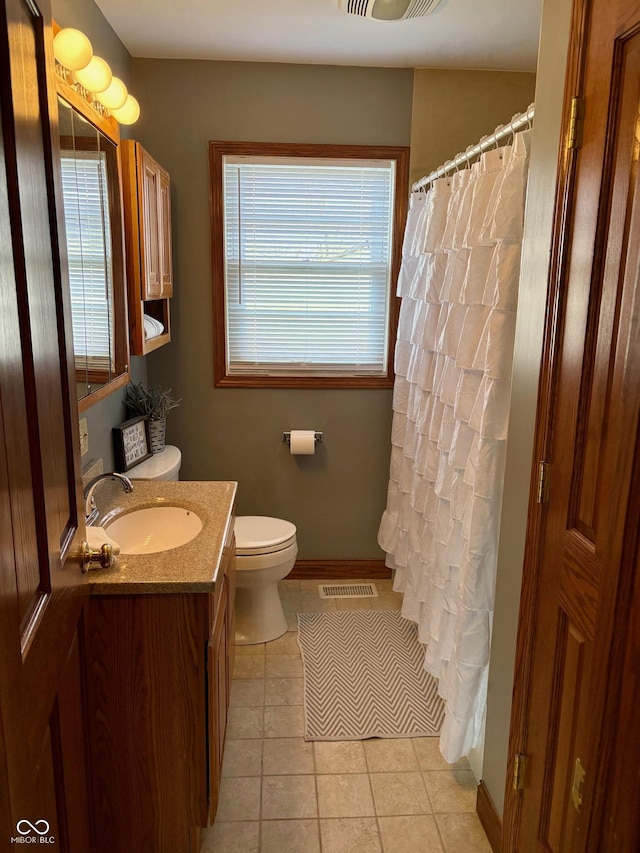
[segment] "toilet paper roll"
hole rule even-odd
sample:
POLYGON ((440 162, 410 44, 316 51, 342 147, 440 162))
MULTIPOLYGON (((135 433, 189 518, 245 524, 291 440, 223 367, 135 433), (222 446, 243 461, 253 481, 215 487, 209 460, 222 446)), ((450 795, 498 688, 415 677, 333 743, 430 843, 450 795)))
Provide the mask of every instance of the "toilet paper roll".
POLYGON ((315 452, 315 430, 291 430, 290 435, 290 451, 291 455, 313 455, 315 452))

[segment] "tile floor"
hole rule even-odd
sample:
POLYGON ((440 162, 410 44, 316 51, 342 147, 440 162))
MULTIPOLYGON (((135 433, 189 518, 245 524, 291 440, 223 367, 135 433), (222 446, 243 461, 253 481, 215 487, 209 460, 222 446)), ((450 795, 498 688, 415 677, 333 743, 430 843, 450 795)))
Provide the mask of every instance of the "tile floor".
POLYGON ((376 599, 324 600, 318 596, 318 581, 282 581, 280 594, 290 623, 286 635, 266 645, 237 647, 219 807, 215 825, 204 831, 201 853, 417 853, 492 853, 475 811, 476 783, 465 759, 452 767, 440 757, 437 738, 390 739, 358 741, 306 743, 303 739, 302 663, 297 642, 296 612, 363 608, 399 609, 401 597, 392 591, 391 581, 375 580, 380 597, 376 599))

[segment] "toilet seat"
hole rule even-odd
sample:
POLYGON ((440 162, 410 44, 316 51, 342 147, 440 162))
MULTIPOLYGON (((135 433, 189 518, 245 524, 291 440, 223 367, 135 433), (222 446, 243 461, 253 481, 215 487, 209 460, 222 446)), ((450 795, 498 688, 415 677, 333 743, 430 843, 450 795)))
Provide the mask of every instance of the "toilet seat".
POLYGON ((240 516, 235 519, 236 556, 253 556, 276 553, 285 550, 296 542, 296 526, 290 522, 277 518, 258 516, 240 516))

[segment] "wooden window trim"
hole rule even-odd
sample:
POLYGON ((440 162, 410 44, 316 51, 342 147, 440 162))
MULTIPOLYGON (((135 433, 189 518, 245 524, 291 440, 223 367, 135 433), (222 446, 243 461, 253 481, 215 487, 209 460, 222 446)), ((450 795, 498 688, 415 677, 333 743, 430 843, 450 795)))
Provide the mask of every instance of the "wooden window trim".
POLYGON ((219 387, 306 388, 388 388, 393 386, 394 377, 393 364, 400 300, 394 294, 400 266, 409 192, 409 147, 272 143, 211 141, 209 145, 213 303, 214 343, 214 386, 219 387), (396 164, 396 181, 394 205, 394 221, 392 241, 387 364, 385 376, 334 377, 251 375, 228 375, 226 368, 226 339, 224 251, 224 201, 222 189, 223 159, 227 155, 233 155, 394 160, 396 164))

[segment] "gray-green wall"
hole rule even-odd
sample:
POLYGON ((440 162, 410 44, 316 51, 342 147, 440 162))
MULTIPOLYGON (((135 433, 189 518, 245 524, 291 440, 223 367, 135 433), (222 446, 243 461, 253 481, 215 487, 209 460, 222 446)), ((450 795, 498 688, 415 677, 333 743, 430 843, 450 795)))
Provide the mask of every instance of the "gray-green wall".
MULTIPOLYGON (((149 382, 169 385, 184 404, 169 417, 168 436, 183 451, 183 476, 188 479, 237 479, 239 483, 238 513, 287 517, 298 526, 301 559, 366 559, 383 557, 376 543, 378 523, 385 504, 389 461, 392 392, 385 390, 334 390, 222 389, 213 388, 208 140, 222 140, 407 145, 438 159, 441 150, 455 153, 457 140, 442 117, 456 99, 463 98, 475 72, 419 71, 421 98, 416 106, 413 70, 221 62, 133 59, 133 87, 143 106, 135 135, 170 172, 172 179, 176 295, 172 302, 172 344, 147 357, 149 382), (280 439, 284 429, 315 428, 325 433, 315 457, 291 457, 280 439), (439 118, 423 136, 424 116, 436 104, 439 118)), ((533 90, 533 75, 479 72, 475 110, 461 123, 467 143, 495 126, 496 98, 503 119, 530 102, 533 90)))
MULTIPOLYGON (((174 259, 176 295, 172 302, 172 343, 144 359, 131 358, 132 378, 169 385, 184 402, 169 418, 168 439, 183 449, 183 479, 236 479, 240 482, 238 512, 283 516, 298 524, 301 558, 369 559, 383 557, 376 543, 377 524, 385 505, 390 443, 391 392, 387 390, 279 390, 217 389, 213 388, 209 205, 207 144, 210 139, 412 145, 412 169, 434 165, 457 150, 459 138, 472 141, 495 124, 494 116, 528 104, 532 75, 485 72, 421 70, 414 70, 222 62, 131 59, 95 4, 83 0, 54 0, 54 16, 62 26, 79 26, 92 39, 95 51, 106 58, 142 104, 141 120, 122 135, 135 135, 171 173, 174 226, 174 259), (280 435, 290 428, 314 428, 324 432, 324 441, 314 457, 290 457, 280 435), (450 108, 472 89, 474 109, 451 112, 450 108)), ((90 451, 84 462, 101 455, 106 469, 112 466, 111 427, 124 418, 123 393, 118 392, 87 411, 90 451)))
POLYGON ((281 516, 297 524, 300 558, 382 558, 376 542, 377 527, 385 504, 390 450, 391 390, 331 390, 219 389, 213 387, 213 361, 208 144, 210 140, 270 141, 396 145, 410 145, 413 70, 222 62, 133 59, 133 88, 143 107, 135 135, 172 175, 175 293, 172 303, 172 343, 147 357, 149 382, 169 385, 184 402, 168 419, 168 440, 182 448, 184 479, 233 479, 239 482, 238 513, 281 516), (281 439, 282 431, 300 428, 321 430, 325 438, 314 457, 291 457, 281 439))
POLYGON ((536 77, 533 73, 493 71, 476 71, 421 68, 415 70, 413 98, 410 174, 412 181, 418 180, 494 130, 497 125, 506 123, 514 114, 524 111, 534 99, 536 77))

